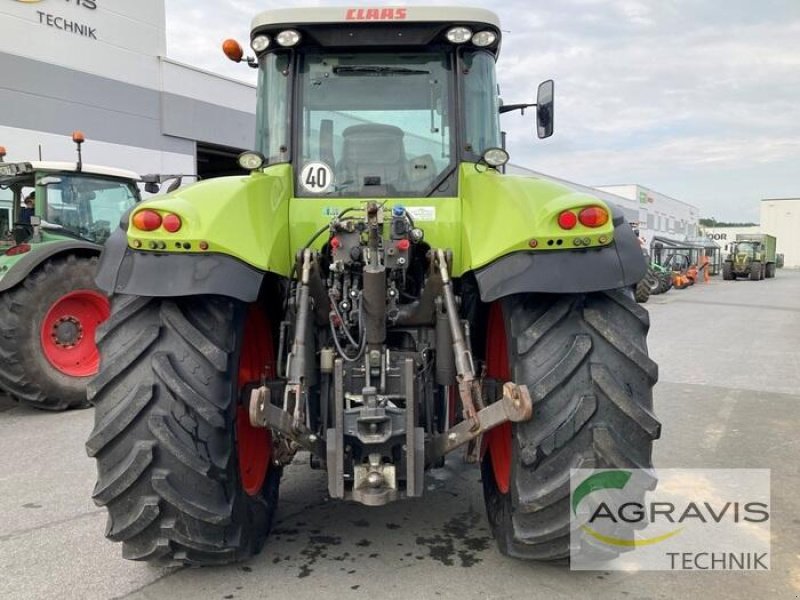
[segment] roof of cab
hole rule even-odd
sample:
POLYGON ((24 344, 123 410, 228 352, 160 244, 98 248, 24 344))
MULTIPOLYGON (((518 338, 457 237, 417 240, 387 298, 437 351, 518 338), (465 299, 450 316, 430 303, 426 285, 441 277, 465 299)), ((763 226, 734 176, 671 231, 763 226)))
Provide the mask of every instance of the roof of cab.
MULTIPOLYGON (((83 164, 81 172, 92 175, 97 175, 139 181, 141 177, 137 173, 128 170, 89 164, 83 164)), ((30 161, 33 170, 62 171, 77 172, 77 164, 73 162, 43 161, 30 161)))
POLYGON ((266 26, 312 24, 323 24, 387 22, 408 23, 431 22, 460 23, 478 23, 491 26, 499 30, 500 26, 499 18, 491 11, 481 8, 458 6, 427 6, 387 7, 317 7, 274 9, 261 12, 252 20, 252 27, 254 31, 266 26))

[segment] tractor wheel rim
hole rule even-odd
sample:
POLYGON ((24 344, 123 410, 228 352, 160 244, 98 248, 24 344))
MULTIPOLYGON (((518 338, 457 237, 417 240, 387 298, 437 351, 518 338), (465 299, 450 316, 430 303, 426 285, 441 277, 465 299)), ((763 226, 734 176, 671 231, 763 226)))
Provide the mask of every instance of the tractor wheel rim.
MULTIPOLYGON (((501 304, 497 301, 491 305, 489 315, 487 327, 486 358, 487 376, 502 381, 510 381, 511 377, 508 350, 507 337, 501 304)), ((491 430, 484 435, 484 449, 488 450, 496 485, 501 494, 507 494, 510 488, 511 467, 512 459, 512 429, 511 424, 507 422, 491 430)))
POLYGON ((257 496, 263 487, 270 466, 272 441, 270 432, 266 429, 256 428, 251 425, 249 418, 249 411, 245 407, 240 405, 237 412, 236 426, 237 432, 237 447, 239 462, 239 471, 243 489, 250 496, 257 496))
POLYGON ((70 377, 87 377, 96 374, 99 366, 100 356, 95 343, 95 335, 97 327, 110 316, 110 306, 108 298, 101 293, 93 290, 75 290, 57 299, 49 308, 40 327, 40 341, 43 353, 48 362, 59 372, 70 377))
MULTIPOLYGON (((257 496, 261 491, 269 471, 272 455, 272 433, 266 429, 253 427, 250 422, 248 406, 243 402, 238 406, 236 418, 236 439, 240 480, 244 491, 251 496, 257 496)), ((259 382, 263 375, 270 377, 274 371, 274 353, 272 345, 271 328, 267 319, 255 306, 251 306, 248 311, 243 334, 238 373, 238 389, 240 398, 248 385, 259 382)))

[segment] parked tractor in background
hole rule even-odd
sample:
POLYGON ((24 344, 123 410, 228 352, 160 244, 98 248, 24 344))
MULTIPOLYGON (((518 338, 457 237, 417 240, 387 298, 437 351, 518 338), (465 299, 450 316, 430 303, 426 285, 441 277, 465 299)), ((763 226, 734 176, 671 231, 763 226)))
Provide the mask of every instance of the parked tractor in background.
POLYGON ((673 286, 672 275, 672 271, 655 262, 651 262, 650 267, 655 277, 654 285, 651 289, 651 295, 660 294, 664 293, 670 290, 673 286))
POLYGON ((4 249, 0 251, 0 389, 21 402, 40 409, 59 410, 88 406, 85 389, 89 378, 98 371, 99 357, 94 338, 97 326, 110 315, 109 299, 94 283, 99 255, 112 230, 118 227, 121 216, 139 201, 136 174, 128 171, 82 164, 80 153, 83 135, 77 132, 72 136, 78 147, 78 162, 1 162, 5 151, 0 152, 0 192, 13 202, 11 229, 3 233, 4 249))
POLYGON ((746 277, 754 281, 774 277, 777 266, 776 253, 776 237, 766 234, 737 234, 736 241, 731 244, 730 251, 723 264, 723 280, 733 280, 739 277, 746 277))
MULTIPOLYGON (((112 315, 99 331, 100 371, 87 390, 95 409, 95 427, 86 445, 99 471, 93 499, 108 510, 107 538, 122 543, 123 557, 160 564, 219 564, 248 558, 262 547, 275 513, 282 470, 302 448, 311 454, 310 465, 327 470, 329 497, 374 506, 424 495, 424 470, 438 467, 457 448, 481 465, 487 516, 501 552, 518 557, 553 561, 570 556, 570 468, 652 468, 652 444, 661 432, 651 402, 658 369, 647 353, 648 313, 633 300, 632 289, 648 268, 624 214, 595 197, 544 179, 506 175, 499 114, 535 106, 538 137, 549 137, 553 130, 553 82, 540 84, 537 102, 501 106, 494 72, 502 30, 494 13, 473 7, 271 9, 254 18, 250 57, 231 39, 222 46, 229 58, 259 67, 257 150, 239 157, 251 175, 210 180, 140 204, 107 242, 97 281, 112 297, 112 315)), ((597 557, 615 556, 624 546, 587 541, 580 546, 597 557)), ((623 522, 616 535, 633 541, 633 531, 623 522)))
POLYGON ((646 303, 651 295, 659 292, 653 290, 659 290, 659 280, 654 270, 650 264, 649 253, 645 239, 641 236, 637 221, 630 223, 634 233, 637 238, 644 258, 648 265, 644 277, 633 287, 635 300, 639 303, 646 303))
POLYGON ((648 267, 644 277, 638 282, 634 289, 634 296, 637 302, 642 303, 646 303, 651 295, 662 293, 660 279, 656 271, 651 264, 648 267))

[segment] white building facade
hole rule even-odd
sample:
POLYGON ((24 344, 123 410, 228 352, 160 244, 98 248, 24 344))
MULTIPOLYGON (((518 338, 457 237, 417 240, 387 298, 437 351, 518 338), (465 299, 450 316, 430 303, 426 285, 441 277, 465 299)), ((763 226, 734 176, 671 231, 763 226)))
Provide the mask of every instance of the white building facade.
POLYGON ((3 81, 0 91, 0 142, 8 151, 7 161, 54 160, 75 160, 75 152, 71 137, 72 130, 82 130, 88 139, 83 148, 84 162, 133 170, 139 173, 176 173, 213 175, 226 168, 236 168, 234 157, 241 149, 251 149, 254 143, 256 96, 254 87, 166 59, 166 31, 165 0, 6 0, 0 4, 0 71, 3 81))
POLYGON ((777 240, 777 252, 784 254, 784 266, 788 268, 800 268, 800 198, 780 198, 776 199, 765 199, 761 200, 760 212, 761 230, 765 233, 775 236, 777 240))
POLYGON ((655 236, 668 238, 677 241, 685 241, 696 240, 700 234, 699 228, 700 208, 637 184, 597 186, 599 189, 625 198, 637 208, 640 233, 649 247, 655 236))
POLYGON ((729 227, 725 226, 709 227, 702 227, 702 235, 716 242, 720 247, 723 258, 729 253, 729 245, 736 240, 737 235, 742 234, 751 234, 761 232, 761 228, 758 224, 751 226, 741 226, 729 227))

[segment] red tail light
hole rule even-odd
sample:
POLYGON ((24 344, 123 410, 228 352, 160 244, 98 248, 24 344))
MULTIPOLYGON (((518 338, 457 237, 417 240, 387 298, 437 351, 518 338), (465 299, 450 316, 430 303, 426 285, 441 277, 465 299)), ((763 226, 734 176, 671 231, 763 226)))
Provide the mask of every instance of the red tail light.
POLYGON ((580 211, 578 218, 583 225, 587 227, 594 228, 600 227, 606 224, 608 221, 609 216, 606 210, 600 207, 589 207, 580 211))
POLYGON ((15 256, 29 252, 31 250, 31 246, 28 244, 22 243, 24 244, 19 244, 12 247, 5 251, 5 256, 15 256))
POLYGON ((558 219, 558 223, 561 228, 567 230, 574 228, 577 223, 578 219, 575 214, 571 211, 564 211, 559 215, 558 219))
POLYGON ((164 216, 162 224, 164 229, 169 232, 172 233, 179 231, 182 225, 182 222, 179 216, 174 214, 168 214, 164 216))
POLYGON ((135 228, 144 231, 153 231, 162 225, 162 217, 155 211, 145 209, 138 212, 133 216, 132 223, 135 228))

